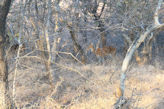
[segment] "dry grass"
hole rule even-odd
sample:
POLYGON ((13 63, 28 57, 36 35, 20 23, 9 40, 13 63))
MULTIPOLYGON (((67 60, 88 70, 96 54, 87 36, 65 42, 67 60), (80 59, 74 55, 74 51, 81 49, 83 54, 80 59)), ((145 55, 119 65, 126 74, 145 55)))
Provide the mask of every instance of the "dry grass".
MULTIPOLYGON (((45 109, 108 109, 112 108, 117 98, 116 94, 117 86, 119 85, 120 75, 120 70, 121 64, 116 61, 110 61, 104 65, 91 64, 85 65, 78 65, 73 63, 69 64, 61 62, 59 64, 67 67, 59 67, 53 66, 52 70, 54 73, 54 78, 55 88, 51 92, 50 86, 46 77, 45 76, 44 66, 40 63, 36 61, 32 60, 24 61, 20 61, 21 65, 19 67, 16 84, 16 98, 17 106, 26 109, 26 108, 45 109)), ((128 104, 130 109, 154 109, 158 107, 157 109, 162 109, 163 105, 164 95, 164 70, 162 70, 150 65, 138 66, 133 63, 131 70, 127 73, 128 76, 126 82, 126 87, 125 94, 128 100, 128 104)), ((13 71, 10 74, 10 82, 12 82, 12 77, 13 71)))

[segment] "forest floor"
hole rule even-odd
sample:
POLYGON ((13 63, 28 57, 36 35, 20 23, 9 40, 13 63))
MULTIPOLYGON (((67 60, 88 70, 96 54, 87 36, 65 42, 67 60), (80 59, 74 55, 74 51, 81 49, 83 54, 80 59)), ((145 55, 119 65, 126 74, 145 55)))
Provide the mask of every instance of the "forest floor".
MULTIPOLYGON (((52 68, 52 72, 54 73, 54 87, 52 91, 52 89, 46 76, 45 77, 46 72, 43 64, 37 60, 27 58, 23 58, 19 60, 19 66, 17 70, 16 83, 16 100, 15 100, 17 107, 28 109, 108 109, 112 108, 114 104, 118 98, 116 97, 115 93, 119 85, 121 65, 121 61, 110 61, 103 65, 95 64, 90 64, 84 65, 76 64, 72 62, 70 63, 65 61, 59 62, 57 66, 54 65, 52 68)), ((145 65, 139 66, 134 63, 130 67, 129 71, 127 73, 126 85, 125 96, 130 109, 163 109, 164 105, 164 69, 160 67, 156 67, 152 65, 145 65)), ((10 67, 9 83, 11 84, 10 89, 11 94, 12 92, 12 88, 13 76, 15 71, 10 67)))

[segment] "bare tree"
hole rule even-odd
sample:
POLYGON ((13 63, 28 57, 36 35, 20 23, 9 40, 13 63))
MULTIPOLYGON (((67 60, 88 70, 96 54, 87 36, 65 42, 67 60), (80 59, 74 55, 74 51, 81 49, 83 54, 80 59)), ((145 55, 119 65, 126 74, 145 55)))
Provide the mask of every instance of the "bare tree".
POLYGON ((48 8, 49 6, 48 11, 48 15, 46 23, 46 27, 44 29, 44 33, 46 40, 46 45, 48 46, 46 46, 48 54, 48 58, 46 64, 47 72, 48 70, 47 75, 48 75, 51 86, 53 87, 53 75, 51 71, 51 58, 52 58, 51 54, 51 50, 49 36, 49 32, 48 31, 50 26, 50 22, 51 12, 52 11, 51 6, 51 2, 53 1, 49 0, 48 1, 48 8))
POLYGON ((102 47, 106 46, 107 41, 106 36, 107 35, 106 32, 106 28, 104 23, 101 17, 105 8, 106 4, 106 0, 103 0, 103 3, 99 3, 98 4, 97 0, 95 0, 94 3, 93 10, 92 8, 92 13, 94 17, 94 21, 98 23, 98 30, 100 31, 100 35, 102 44, 102 47), (100 13, 99 11, 98 13, 98 8, 100 8, 102 9, 99 9, 100 13), (100 5, 102 4, 102 6, 100 5))
MULTIPOLYGON (((125 42, 125 48, 127 48, 126 51, 133 41, 138 37, 139 37, 140 33, 144 33, 142 32, 147 31, 147 28, 149 28, 151 23, 153 22, 153 17, 149 17, 152 16, 153 16, 155 8, 154 5, 158 2, 156 1, 151 1, 144 0, 140 2, 139 2, 135 0, 126 0, 122 1, 117 1, 118 5, 116 5, 117 8, 115 9, 117 13, 116 12, 116 17, 121 24, 122 22, 122 31, 126 33, 126 36, 125 34, 123 35, 125 42)), ((145 46, 141 46, 139 51, 137 50, 136 49, 135 56, 137 63, 143 63, 143 64, 147 62, 147 61, 151 59, 151 43, 147 40, 142 44, 145 46)))
POLYGON ((10 8, 11 0, 1 0, 0 3, 0 108, 5 109, 9 106, 7 102, 8 86, 8 72, 7 63, 5 57, 5 53, 6 37, 5 29, 6 23, 6 19, 10 8))
POLYGON ((124 97, 125 86, 126 74, 130 60, 131 60, 133 55, 135 51, 147 37, 149 37, 151 33, 160 29, 162 30, 164 27, 164 23, 161 24, 159 21, 159 11, 161 7, 163 0, 159 0, 158 3, 158 4, 154 13, 154 24, 153 22, 152 27, 148 28, 147 31, 142 32, 144 33, 141 33, 140 37, 136 38, 133 42, 129 48, 123 61, 121 72, 122 70, 122 73, 120 83, 120 88, 119 88, 122 94, 121 95, 117 101, 115 105, 115 108, 117 109, 121 109, 124 103, 127 103, 124 101, 126 101, 124 97))

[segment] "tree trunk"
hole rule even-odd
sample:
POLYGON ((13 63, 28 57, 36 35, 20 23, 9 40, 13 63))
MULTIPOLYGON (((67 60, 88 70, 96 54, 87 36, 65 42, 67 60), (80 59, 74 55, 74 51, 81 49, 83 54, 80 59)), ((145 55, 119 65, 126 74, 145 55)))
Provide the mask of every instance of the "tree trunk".
POLYGON ((84 65, 86 62, 86 57, 82 48, 78 42, 77 43, 76 35, 73 29, 71 24, 66 25, 68 26, 71 37, 72 40, 74 45, 75 52, 80 52, 81 57, 81 61, 84 65))
POLYGON ((97 10, 99 6, 100 5, 95 2, 95 4, 94 8, 92 12, 93 13, 95 22, 99 23, 98 24, 98 29, 100 32, 101 39, 102 45, 102 47, 105 47, 107 42, 106 34, 106 30, 104 22, 101 20, 101 16, 104 10, 106 4, 106 0, 104 0, 103 6, 102 7, 100 13, 97 13, 97 10))
POLYGON ((5 57, 5 53, 6 37, 5 32, 6 18, 9 11, 10 6, 11 2, 11 0, 1 0, 0 3, 0 107, 1 109, 5 109, 9 106, 7 100, 8 96, 7 98, 8 92, 8 74, 7 63, 5 57))

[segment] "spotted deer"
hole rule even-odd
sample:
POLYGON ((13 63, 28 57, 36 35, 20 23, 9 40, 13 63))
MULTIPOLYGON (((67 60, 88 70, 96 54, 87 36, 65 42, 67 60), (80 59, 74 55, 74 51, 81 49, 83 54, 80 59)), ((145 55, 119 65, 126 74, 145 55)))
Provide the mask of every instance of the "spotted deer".
POLYGON ((93 45, 94 44, 90 44, 87 50, 87 51, 90 50, 95 54, 99 61, 100 62, 102 63, 103 62, 105 57, 110 55, 111 56, 112 54, 112 57, 116 55, 116 48, 112 46, 104 46, 103 48, 99 48, 95 49, 93 45))

